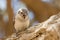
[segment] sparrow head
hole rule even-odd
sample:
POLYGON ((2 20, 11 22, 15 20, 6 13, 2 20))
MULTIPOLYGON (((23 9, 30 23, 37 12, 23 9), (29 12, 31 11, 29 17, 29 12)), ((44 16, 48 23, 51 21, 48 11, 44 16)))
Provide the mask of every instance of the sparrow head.
POLYGON ((19 9, 18 12, 19 17, 22 19, 26 20, 28 17, 28 10, 26 9, 19 9))

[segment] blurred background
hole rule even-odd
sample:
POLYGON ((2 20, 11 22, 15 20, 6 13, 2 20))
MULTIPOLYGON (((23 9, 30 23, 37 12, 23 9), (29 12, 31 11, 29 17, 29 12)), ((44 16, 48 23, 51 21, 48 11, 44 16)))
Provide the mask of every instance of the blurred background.
POLYGON ((13 26, 14 22, 14 18, 18 9, 23 8, 25 8, 29 10, 29 16, 31 23, 30 25, 35 25, 36 23, 40 23, 46 20, 52 15, 56 14, 60 12, 60 0, 0 0, 0 38, 4 38, 6 35, 6 37, 12 34, 13 32, 14 34, 15 29, 14 28, 14 24, 13 26))

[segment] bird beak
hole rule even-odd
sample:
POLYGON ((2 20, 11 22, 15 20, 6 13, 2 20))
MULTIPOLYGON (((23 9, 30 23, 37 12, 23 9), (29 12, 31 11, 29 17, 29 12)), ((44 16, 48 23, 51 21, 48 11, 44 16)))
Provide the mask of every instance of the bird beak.
POLYGON ((23 16, 25 20, 26 15, 23 15, 23 16))

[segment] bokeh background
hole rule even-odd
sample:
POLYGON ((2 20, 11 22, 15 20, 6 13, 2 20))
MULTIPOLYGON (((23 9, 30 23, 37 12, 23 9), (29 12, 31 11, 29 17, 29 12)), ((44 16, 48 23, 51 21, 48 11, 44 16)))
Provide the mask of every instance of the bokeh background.
POLYGON ((38 23, 40 23, 46 20, 52 15, 57 14, 59 11, 60 13, 60 7, 59 3, 60 5, 60 0, 0 0, 0 38, 4 38, 6 35, 6 37, 10 35, 15 32, 14 25, 14 18, 18 9, 23 8, 25 8, 29 10, 29 17, 31 22, 30 25, 32 26, 38 23))

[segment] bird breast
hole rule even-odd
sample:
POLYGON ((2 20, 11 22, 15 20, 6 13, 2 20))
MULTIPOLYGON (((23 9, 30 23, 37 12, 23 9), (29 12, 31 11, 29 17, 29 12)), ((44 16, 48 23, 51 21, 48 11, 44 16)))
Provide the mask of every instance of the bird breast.
POLYGON ((24 22, 18 21, 20 20, 15 20, 15 28, 18 32, 18 29, 20 31, 21 29, 21 31, 28 27, 29 27, 29 20, 27 20, 24 22))

